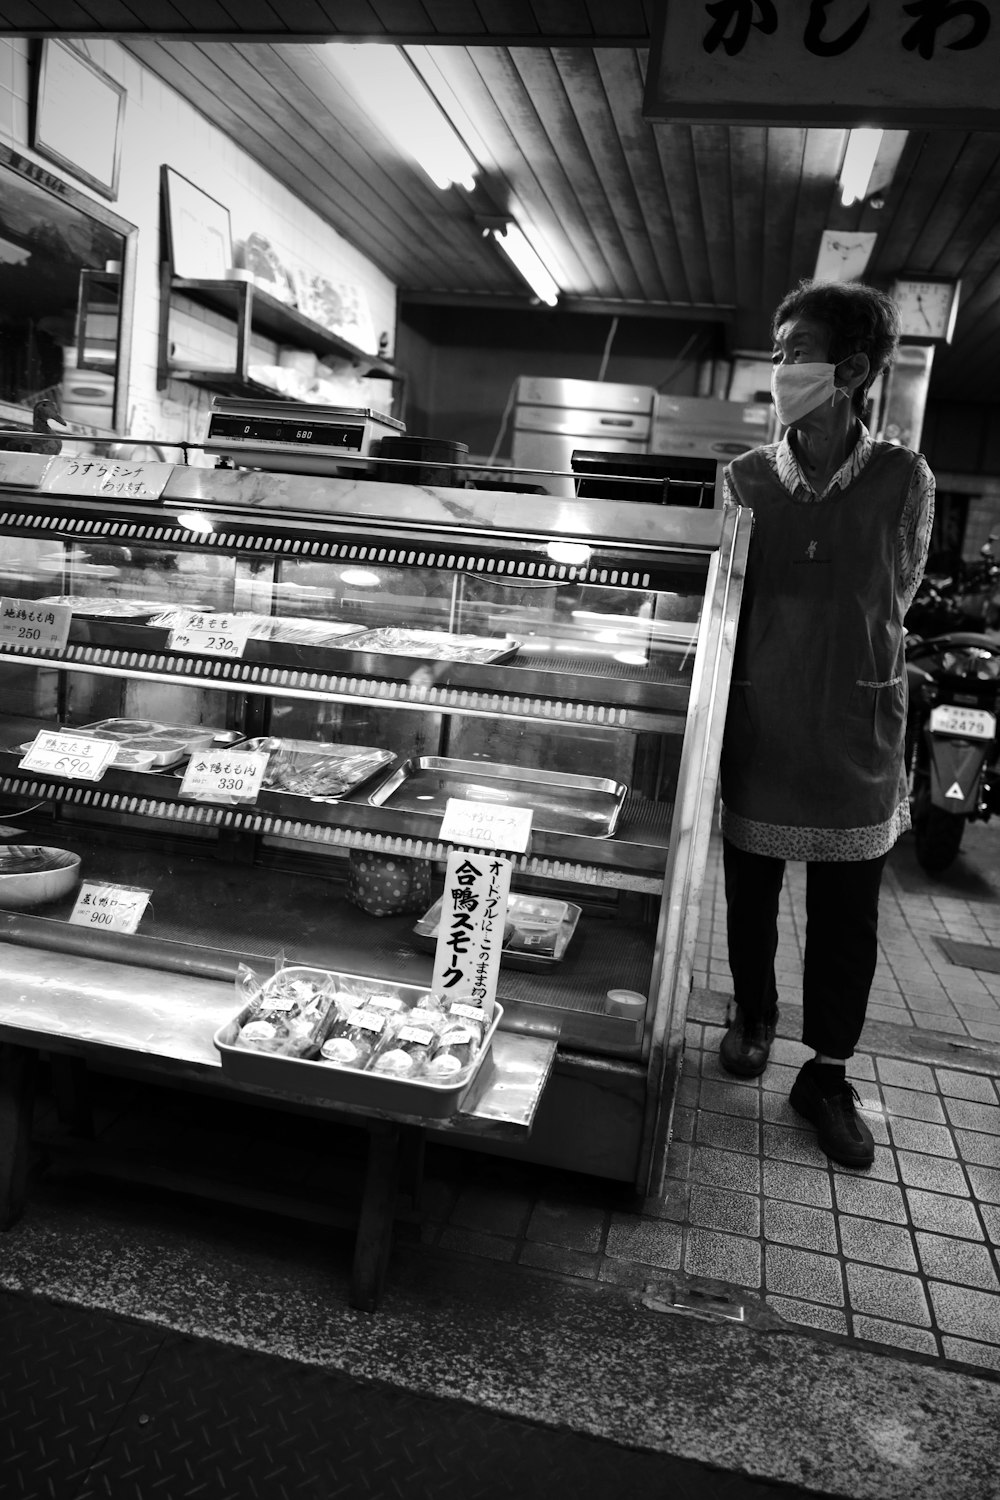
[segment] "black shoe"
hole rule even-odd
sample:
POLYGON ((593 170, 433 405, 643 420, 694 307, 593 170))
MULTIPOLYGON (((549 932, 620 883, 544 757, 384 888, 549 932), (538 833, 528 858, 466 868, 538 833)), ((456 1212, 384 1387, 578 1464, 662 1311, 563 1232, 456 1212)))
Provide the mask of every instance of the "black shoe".
POLYGON ((779 1013, 777 1009, 767 1019, 751 1019, 744 1016, 740 1008, 736 1006, 735 1017, 731 1022, 720 1045, 720 1062, 724 1070, 736 1076, 749 1078, 762 1074, 767 1066, 771 1046, 773 1042, 779 1013))
POLYGON ((874 1159, 874 1142, 870 1130, 855 1109, 855 1101, 861 1103, 856 1091, 846 1078, 834 1073, 828 1084, 811 1059, 804 1064, 793 1085, 789 1096, 792 1107, 816 1127, 820 1148, 832 1160, 848 1167, 863 1169, 870 1167, 874 1159))

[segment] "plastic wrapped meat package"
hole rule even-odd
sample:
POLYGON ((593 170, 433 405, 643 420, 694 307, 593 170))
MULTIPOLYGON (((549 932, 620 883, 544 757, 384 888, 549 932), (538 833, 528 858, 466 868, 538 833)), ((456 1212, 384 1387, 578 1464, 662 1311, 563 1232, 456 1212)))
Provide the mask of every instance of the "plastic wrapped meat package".
POLYGON ((480 1051, 487 1026, 484 1010, 466 1002, 443 1003, 431 994, 418 992, 414 1003, 409 1003, 389 984, 302 966, 283 967, 262 984, 246 965, 241 965, 236 987, 243 1005, 238 1044, 255 1050, 327 1063, 335 1066, 411 1079, 451 1080, 471 1067, 480 1051))
POLYGON ((283 965, 263 983, 244 963, 236 981, 240 1012, 214 1034, 225 1070, 234 1078, 257 1087, 285 1090, 296 1096, 425 1118, 443 1118, 460 1109, 487 1055, 504 1010, 496 1001, 487 1010, 465 1000, 442 999, 425 988, 347 972, 283 965))
POLYGON ((208 613, 225 613, 235 620, 246 620, 250 622, 249 639, 315 646, 341 645, 345 638, 357 634, 361 628, 356 624, 324 620, 309 617, 264 615, 243 611, 215 611, 209 608, 199 609, 188 606, 161 608, 146 622, 150 627, 172 629, 187 628, 192 621, 208 613))
MULTIPOLYGON (((501 963, 505 966, 539 972, 552 967, 562 961, 577 930, 582 911, 578 905, 558 899, 512 892, 509 896, 502 945, 501 963)), ((435 945, 441 917, 442 902, 440 897, 413 927, 415 945, 431 952, 435 945)))
POLYGON ((244 1004, 238 1039, 240 1045, 259 1051, 297 1058, 310 1058, 318 1055, 334 1004, 334 979, 328 971, 299 966, 282 967, 262 985, 247 965, 240 965, 236 987, 244 1004))
POLYGON ((317 799, 341 797, 395 761, 395 754, 377 747, 318 743, 267 736, 248 740, 242 749, 267 751, 268 757, 263 783, 266 789, 284 791, 317 799))

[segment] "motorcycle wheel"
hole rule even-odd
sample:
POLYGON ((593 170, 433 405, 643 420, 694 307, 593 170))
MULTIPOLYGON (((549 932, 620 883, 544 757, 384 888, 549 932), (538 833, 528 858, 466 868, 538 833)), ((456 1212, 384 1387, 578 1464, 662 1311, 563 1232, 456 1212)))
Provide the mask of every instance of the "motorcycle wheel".
POLYGON ((954 861, 959 851, 966 819, 930 804, 928 799, 927 805, 917 811, 913 821, 917 861, 928 874, 940 874, 954 861))

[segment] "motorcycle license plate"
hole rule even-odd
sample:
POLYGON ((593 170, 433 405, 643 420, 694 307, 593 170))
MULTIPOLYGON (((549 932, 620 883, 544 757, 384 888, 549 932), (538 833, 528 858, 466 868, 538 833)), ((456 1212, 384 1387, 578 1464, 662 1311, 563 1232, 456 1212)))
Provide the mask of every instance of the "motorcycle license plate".
POLYGON ((932 709, 929 726, 932 733, 941 733, 976 739, 993 739, 996 733, 996 717, 986 710, 962 707, 957 705, 938 705, 932 709))

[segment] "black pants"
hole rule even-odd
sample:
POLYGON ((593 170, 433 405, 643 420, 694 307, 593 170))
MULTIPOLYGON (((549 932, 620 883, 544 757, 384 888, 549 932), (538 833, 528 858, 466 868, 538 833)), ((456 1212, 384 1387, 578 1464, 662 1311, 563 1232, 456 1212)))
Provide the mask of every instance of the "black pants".
MULTIPOLYGON (((860 1037, 877 960, 877 928, 879 891, 886 855, 867 861, 807 862, 806 914, 807 920, 803 980, 803 1042, 815 1051, 836 1058, 850 1058, 860 1037)), ((771 1015, 778 1001, 774 965, 778 939, 777 922, 785 860, 747 853, 723 840, 729 957, 736 1003, 748 1018, 771 1015)))

